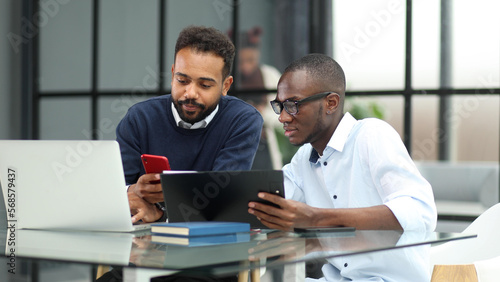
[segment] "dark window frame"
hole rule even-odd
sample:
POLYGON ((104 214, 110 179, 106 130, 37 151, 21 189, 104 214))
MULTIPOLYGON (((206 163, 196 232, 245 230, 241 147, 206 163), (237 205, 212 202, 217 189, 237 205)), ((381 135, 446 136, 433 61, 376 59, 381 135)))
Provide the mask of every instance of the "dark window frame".
MULTIPOLYGON (((40 139, 40 100, 45 99, 50 99, 78 97, 91 97, 91 125, 92 139, 98 139, 98 100, 102 97, 109 97, 124 95, 124 91, 104 91, 98 89, 98 77, 99 15, 100 11, 99 4, 100 0, 92 0, 92 40, 91 87, 90 91, 41 92, 37 83, 39 75, 39 40, 37 36, 23 46, 22 85, 22 96, 24 101, 22 110, 23 114, 23 139, 40 139)), ((500 94, 500 88, 479 88, 471 89, 463 88, 441 87, 437 89, 413 89, 412 81, 412 0, 406 0, 406 7, 405 70, 405 77, 404 88, 399 90, 355 91, 348 92, 348 96, 400 96, 404 98, 404 126, 403 141, 411 155, 412 103, 412 97, 422 95, 437 95, 441 100, 456 95, 481 95, 500 94)), ((309 52, 320 52, 331 55, 331 28, 327 28, 328 22, 331 17, 331 1, 309 1, 309 52), (330 37, 330 41, 323 40, 330 37)), ((159 30, 158 34, 159 54, 159 74, 165 73, 165 51, 167 33, 165 28, 167 0, 159 0, 159 30)), ((39 10, 39 0, 23 0, 23 17, 32 18, 39 10)), ((233 36, 239 35, 240 0, 233 0, 232 27, 234 31, 233 36)), ((158 90, 145 91, 144 95, 152 97, 170 93, 170 89, 165 89, 165 79, 164 75, 159 75, 158 90)), ((275 90, 262 89, 242 90, 233 88, 229 91, 229 95, 274 93, 275 90)), ((444 113, 438 113, 442 121, 444 113)), ((238 63, 237 56, 235 56, 235 67, 238 63)), ((238 41, 233 39, 236 46, 238 41)))

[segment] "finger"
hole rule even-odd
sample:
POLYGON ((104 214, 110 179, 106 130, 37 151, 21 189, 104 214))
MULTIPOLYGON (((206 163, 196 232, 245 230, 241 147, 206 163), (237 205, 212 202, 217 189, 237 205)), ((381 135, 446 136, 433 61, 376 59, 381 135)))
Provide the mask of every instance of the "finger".
POLYGON ((273 229, 288 230, 289 230, 289 225, 290 227, 293 223, 282 219, 282 218, 268 214, 268 213, 264 212, 254 209, 250 208, 248 211, 249 213, 254 215, 263 223, 267 226, 273 229), (279 225, 279 228, 275 227, 279 225), (268 224, 264 223, 267 222, 268 224))
POLYGON ((282 209, 271 206, 263 203, 255 202, 250 202, 248 205, 248 207, 265 213, 268 214, 276 216, 281 216, 282 212, 282 209))
POLYGON ((128 191, 127 193, 129 204, 130 211, 135 210, 139 207, 138 203, 143 200, 135 193, 133 192, 128 191))
POLYGON ((150 174, 145 174, 140 177, 138 181, 139 182, 146 184, 148 184, 151 182, 156 182, 160 181, 160 174, 156 173, 148 173, 150 174))
POLYGON ((258 220, 266 219, 264 220, 269 221, 270 218, 274 218, 274 216, 272 216, 266 213, 256 209, 250 208, 249 207, 248 211, 251 215, 252 214, 258 218, 258 220))
POLYGON ((137 214, 133 215, 131 219, 132 219, 132 223, 135 223, 142 219, 143 219, 143 218, 145 214, 145 212, 141 209, 140 209, 137 214))
POLYGON ((263 218, 259 218, 260 222, 266 226, 271 229, 275 229, 285 231, 289 231, 292 229, 286 226, 282 225, 272 222, 268 221, 263 218))
POLYGON ((260 192, 259 194, 258 192, 258 197, 264 200, 266 200, 275 204, 281 207, 286 204, 286 199, 283 198, 283 197, 269 193, 264 192, 260 192))
POLYGON ((155 204, 153 203, 163 202, 164 200, 163 193, 161 192, 156 192, 154 193, 146 193, 144 197, 145 200, 150 203, 155 204))
POLYGON ((162 192, 162 188, 160 183, 155 184, 153 183, 145 183, 147 184, 142 184, 142 191, 143 193, 147 192, 152 193, 162 192))
POLYGON ((160 184, 149 184, 140 183, 142 184, 135 186, 137 187, 134 191, 136 194, 142 198, 149 197, 157 197, 157 198, 162 200, 163 196, 162 193, 162 189, 160 184))

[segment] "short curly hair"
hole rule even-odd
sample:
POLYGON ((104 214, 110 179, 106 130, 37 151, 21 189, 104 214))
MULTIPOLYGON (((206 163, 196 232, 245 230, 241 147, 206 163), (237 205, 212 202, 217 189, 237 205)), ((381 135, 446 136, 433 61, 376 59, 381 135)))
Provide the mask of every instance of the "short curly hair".
POLYGON ((178 37, 175 48, 174 61, 177 54, 181 49, 188 47, 192 48, 198 52, 210 52, 222 58, 224 62, 224 66, 222 72, 223 78, 226 78, 231 72, 235 53, 235 49, 234 45, 226 35, 213 27, 195 26, 188 26, 181 31, 178 37))

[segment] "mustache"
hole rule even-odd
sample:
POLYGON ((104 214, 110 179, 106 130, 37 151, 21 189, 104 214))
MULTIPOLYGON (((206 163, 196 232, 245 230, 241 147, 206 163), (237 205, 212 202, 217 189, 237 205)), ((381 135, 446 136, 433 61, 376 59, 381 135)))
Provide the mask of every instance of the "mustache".
POLYGON ((186 105, 188 104, 193 105, 199 107, 204 110, 206 107, 205 105, 198 103, 193 99, 187 99, 185 100, 179 100, 177 101, 178 105, 186 105))

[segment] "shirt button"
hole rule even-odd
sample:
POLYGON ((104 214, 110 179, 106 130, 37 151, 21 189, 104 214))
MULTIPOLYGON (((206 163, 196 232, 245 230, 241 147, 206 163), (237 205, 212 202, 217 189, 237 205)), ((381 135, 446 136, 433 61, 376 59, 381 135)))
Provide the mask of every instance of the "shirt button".
POLYGON ((348 263, 344 263, 344 267, 347 267, 348 265, 348 263))
POLYGON ((326 161, 322 164, 325 166, 327 166, 327 162, 326 161))
POLYGON ((333 199, 337 199, 337 195, 335 195, 334 194, 333 199))

